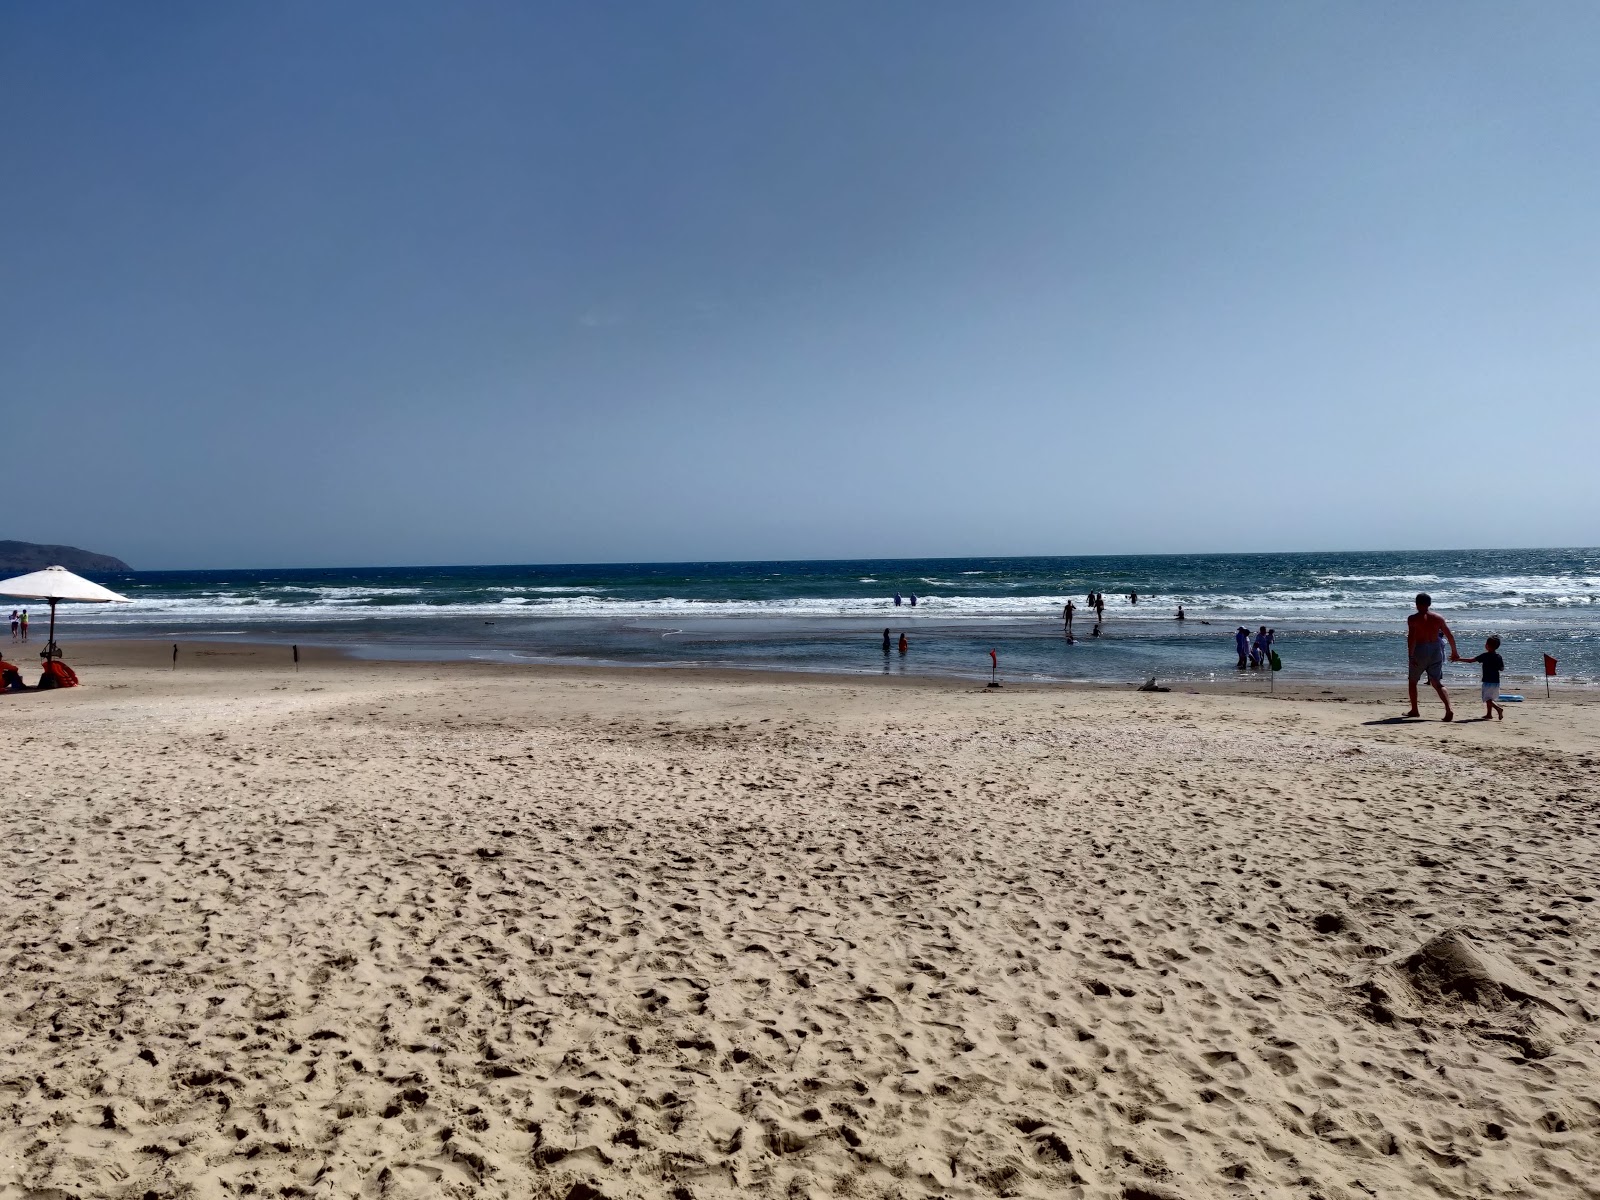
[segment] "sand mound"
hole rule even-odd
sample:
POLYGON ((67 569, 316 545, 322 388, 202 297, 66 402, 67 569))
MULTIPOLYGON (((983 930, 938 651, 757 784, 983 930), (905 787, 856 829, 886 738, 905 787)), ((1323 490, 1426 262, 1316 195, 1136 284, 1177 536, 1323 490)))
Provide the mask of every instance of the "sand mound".
POLYGON ((1461 932, 1452 930, 1441 933, 1399 962, 1398 966, 1418 996, 1424 1000, 1449 997, 1491 1008, 1503 1008, 1524 1004, 1532 1004, 1565 1014, 1560 1005, 1546 997, 1537 984, 1517 968, 1482 949, 1461 932))
POLYGON ((1591 1019, 1581 1007, 1552 998, 1550 989, 1507 961, 1490 952, 1460 930, 1446 930, 1406 955, 1380 966, 1375 976, 1355 985, 1359 1012, 1370 1021, 1399 1030, 1416 1029, 1426 1045, 1444 1035, 1512 1048, 1512 1062, 1547 1059, 1578 1034, 1581 1023, 1591 1019))

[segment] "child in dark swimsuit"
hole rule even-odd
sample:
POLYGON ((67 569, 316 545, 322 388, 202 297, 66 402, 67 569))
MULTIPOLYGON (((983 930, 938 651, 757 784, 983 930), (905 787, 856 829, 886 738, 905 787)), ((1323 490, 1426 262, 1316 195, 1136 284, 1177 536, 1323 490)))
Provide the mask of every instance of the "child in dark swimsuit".
POLYGON ((1500 679, 1505 664, 1498 651, 1501 641, 1498 637, 1492 636, 1486 640, 1484 653, 1465 660, 1480 664, 1482 669, 1481 694, 1486 706, 1484 721, 1494 716, 1503 721, 1505 708, 1497 703, 1500 690, 1500 679))

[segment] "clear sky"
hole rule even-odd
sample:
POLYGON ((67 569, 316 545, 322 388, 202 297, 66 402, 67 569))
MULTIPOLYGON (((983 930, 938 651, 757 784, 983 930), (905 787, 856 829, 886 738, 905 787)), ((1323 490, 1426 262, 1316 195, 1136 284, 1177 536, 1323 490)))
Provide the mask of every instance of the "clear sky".
POLYGON ((894 1, 722 3, 32 3, 0 1, 0 394, 4 537, 79 544, 145 568, 1557 545, 1600 543, 1600 4, 894 1))

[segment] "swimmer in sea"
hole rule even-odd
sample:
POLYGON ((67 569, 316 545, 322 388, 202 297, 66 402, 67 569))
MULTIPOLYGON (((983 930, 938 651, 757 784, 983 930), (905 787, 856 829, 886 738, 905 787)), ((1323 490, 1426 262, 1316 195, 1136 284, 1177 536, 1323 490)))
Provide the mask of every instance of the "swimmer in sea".
POLYGON ((906 634, 902 632, 899 638, 898 645, 898 653, 903 656, 908 653, 909 643, 906 634))
POLYGON ((891 651, 891 630, 886 627, 883 631, 882 647, 882 651, 885 656, 889 655, 891 651))

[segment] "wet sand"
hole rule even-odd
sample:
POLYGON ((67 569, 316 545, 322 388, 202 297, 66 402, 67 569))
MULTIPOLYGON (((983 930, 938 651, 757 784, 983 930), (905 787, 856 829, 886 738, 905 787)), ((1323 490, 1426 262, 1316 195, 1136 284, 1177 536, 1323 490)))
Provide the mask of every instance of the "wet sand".
MULTIPOLYGON (((168 642, 72 645, 82 689, 2 698, 6 812, 0 866, 0 1196, 862 1196, 1305 1197, 1598 1195, 1600 706, 1585 692, 1513 706, 1503 723, 1393 722, 1401 693, 1289 687, 1276 697, 693 672, 369 663, 311 650, 296 675, 284 647, 186 645, 173 672, 168 642)), ((1457 713, 1477 715, 1476 690, 1462 689, 1457 713)))

